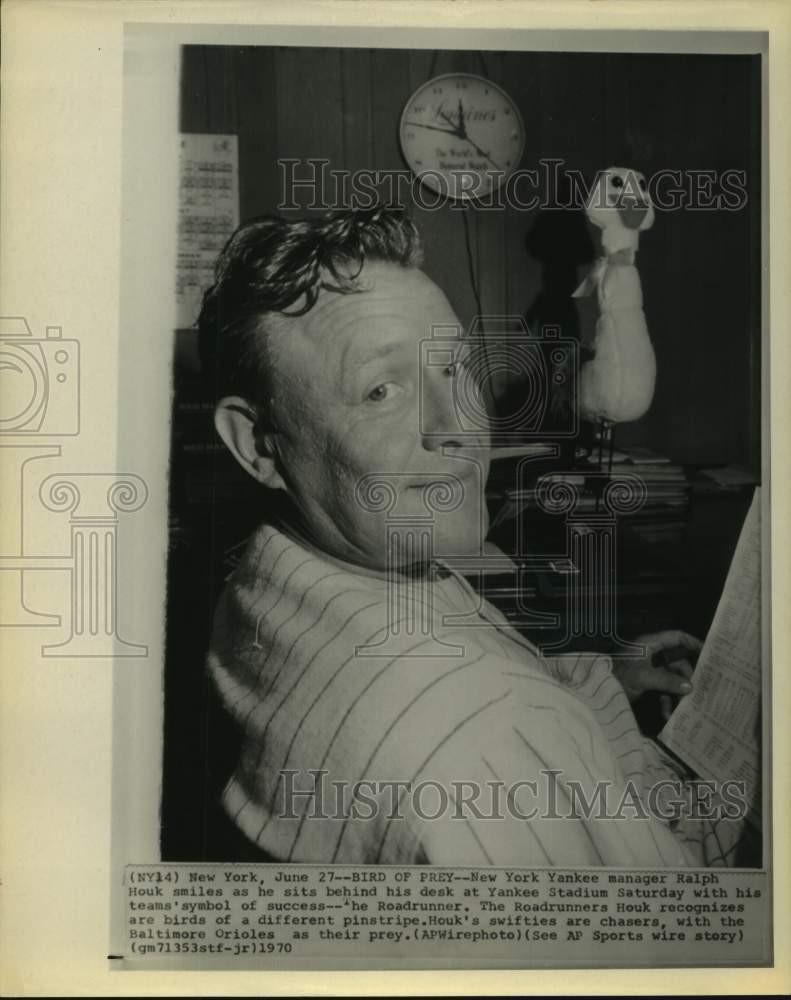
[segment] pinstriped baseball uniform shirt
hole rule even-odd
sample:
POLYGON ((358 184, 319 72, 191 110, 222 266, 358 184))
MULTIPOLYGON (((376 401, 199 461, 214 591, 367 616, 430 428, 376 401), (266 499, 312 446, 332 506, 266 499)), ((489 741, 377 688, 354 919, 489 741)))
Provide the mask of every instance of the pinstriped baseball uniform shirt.
POLYGON ((545 659, 458 575, 437 562, 424 578, 389 583, 384 576, 334 560, 272 525, 260 527, 219 600, 208 666, 222 700, 244 737, 240 759, 223 795, 224 807, 244 836, 278 860, 320 863, 647 867, 728 863, 737 834, 698 820, 639 818, 640 801, 614 818, 580 815, 570 806, 576 793, 594 802, 597 783, 606 782, 615 803, 643 799, 651 783, 676 777, 654 743, 640 735, 625 692, 612 674, 609 657, 594 653, 545 659))

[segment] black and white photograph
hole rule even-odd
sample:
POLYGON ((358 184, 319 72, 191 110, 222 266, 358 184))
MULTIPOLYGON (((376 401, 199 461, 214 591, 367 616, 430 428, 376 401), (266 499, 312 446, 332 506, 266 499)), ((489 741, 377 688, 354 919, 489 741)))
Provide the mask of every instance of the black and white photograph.
POLYGON ((581 51, 256 45, 185 45, 180 49, 179 216, 169 498, 169 548, 161 848, 163 861, 594 869, 764 868, 762 776, 762 523, 766 515, 761 417, 761 42, 750 52, 581 51))
POLYGON ((162 851, 165 859, 525 866, 762 865, 761 841, 742 820, 760 820, 761 217, 760 55, 322 48, 188 45, 181 50, 181 163, 178 291, 186 325, 175 334, 162 851), (652 816, 641 816, 637 798, 680 796, 684 778, 716 775, 723 803, 655 801, 652 816), (705 692, 689 696, 743 530, 741 557, 706 654, 705 692), (613 812, 607 819, 548 816, 582 806, 606 786, 613 812), (703 771, 683 767, 686 744, 703 771), (722 812, 721 825, 695 813, 722 812))
POLYGON ((85 324, 91 302, 49 313, 9 298, 0 318, 5 396, 0 459, 23 509, 0 554, 3 621, 51 670, 106 671, 112 690, 106 965, 111 971, 434 970, 772 970, 776 957, 777 809, 779 691, 775 459, 772 305, 770 241, 783 221, 770 211, 770 44, 767 30, 686 30, 491 24, 269 24, 243 23, 121 23, 117 158, 111 170, 119 214, 117 368, 109 378, 110 346, 85 324), (117 410, 99 410, 111 381, 117 410))

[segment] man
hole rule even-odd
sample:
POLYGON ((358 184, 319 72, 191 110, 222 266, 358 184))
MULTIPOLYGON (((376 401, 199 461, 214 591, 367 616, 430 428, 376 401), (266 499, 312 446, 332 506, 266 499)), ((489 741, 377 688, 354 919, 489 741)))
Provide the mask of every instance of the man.
POLYGON ((459 326, 444 293, 420 269, 420 242, 415 227, 400 214, 379 209, 300 223, 266 218, 241 226, 223 252, 199 319, 202 353, 216 384, 218 434, 244 469, 262 485, 262 523, 219 601, 208 667, 242 739, 241 757, 224 793, 223 806, 246 841, 282 861, 480 865, 643 866, 728 862, 739 824, 713 824, 688 815, 673 767, 638 730, 629 703, 650 688, 677 694, 689 690, 690 664, 681 661, 674 670, 653 668, 650 657, 661 649, 683 647, 693 655, 700 645, 682 632, 643 637, 647 657, 619 664, 617 678, 608 657, 586 654, 545 659, 450 567, 453 556, 481 557, 488 522, 483 494, 490 457, 487 422, 461 419, 479 399, 462 339, 431 352, 432 332, 459 326))

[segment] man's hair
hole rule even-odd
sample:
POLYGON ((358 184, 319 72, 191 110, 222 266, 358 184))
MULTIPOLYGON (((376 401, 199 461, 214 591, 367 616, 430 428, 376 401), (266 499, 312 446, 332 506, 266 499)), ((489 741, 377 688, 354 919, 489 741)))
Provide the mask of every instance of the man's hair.
POLYGON ((418 267, 421 260, 421 241, 414 223, 401 210, 378 207, 370 210, 338 212, 313 220, 290 221, 274 216, 263 216, 244 223, 232 235, 215 264, 215 282, 205 293, 198 321, 200 357, 204 372, 217 399, 225 395, 239 395, 253 404, 265 404, 269 371, 265 320, 268 314, 299 316, 313 308, 322 287, 346 294, 364 290, 357 280, 366 260, 384 261, 406 267, 418 267))

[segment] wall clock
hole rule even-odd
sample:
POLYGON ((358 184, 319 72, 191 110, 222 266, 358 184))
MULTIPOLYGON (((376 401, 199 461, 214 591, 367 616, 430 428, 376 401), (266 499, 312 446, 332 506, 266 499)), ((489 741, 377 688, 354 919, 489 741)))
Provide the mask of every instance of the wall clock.
POLYGON ((519 165, 524 147, 524 126, 518 108, 504 90, 486 78, 470 74, 456 73, 435 77, 422 84, 407 101, 400 118, 399 135, 403 154, 410 168, 423 183, 435 191, 455 199, 471 199, 484 197, 500 186, 519 165))

